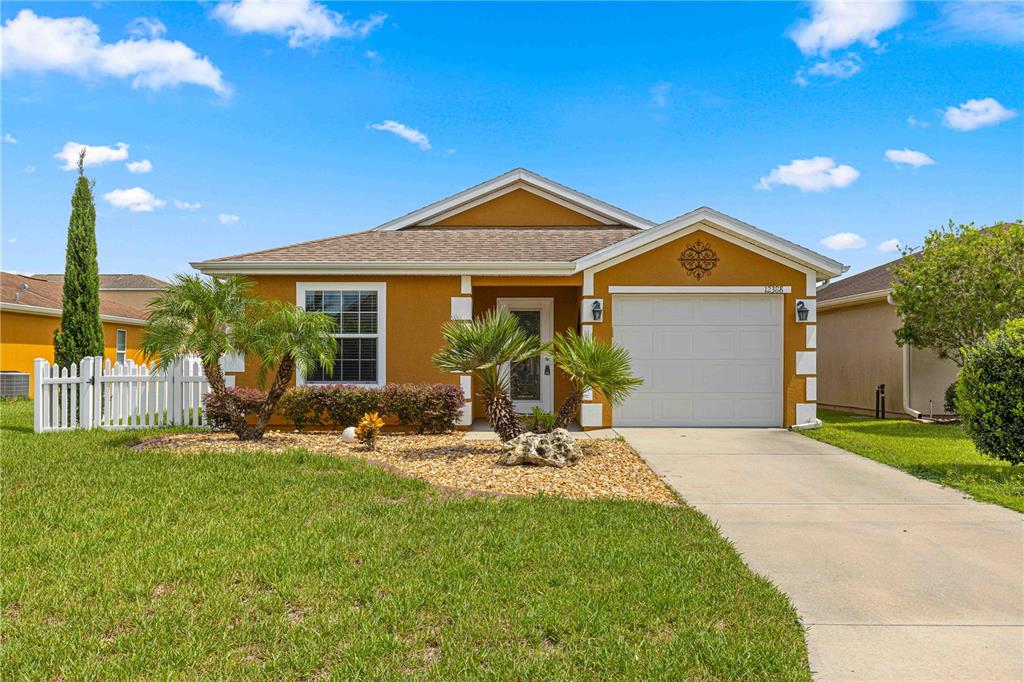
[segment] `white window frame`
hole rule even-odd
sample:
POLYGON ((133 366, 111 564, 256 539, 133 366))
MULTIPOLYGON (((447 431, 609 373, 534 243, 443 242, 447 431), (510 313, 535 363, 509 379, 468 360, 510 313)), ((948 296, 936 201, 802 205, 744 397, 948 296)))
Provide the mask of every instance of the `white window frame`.
POLYGON ((115 364, 119 363, 123 365, 127 363, 127 347, 128 329, 117 328, 115 332, 115 364))
POLYGON ((387 315, 385 282, 296 282, 296 305, 305 311, 305 300, 307 291, 375 291, 377 295, 377 334, 349 334, 337 333, 332 335, 335 339, 348 338, 377 338, 377 379, 374 383, 366 382, 357 383, 340 381, 336 382, 307 382, 301 372, 296 372, 296 385, 333 385, 346 384, 366 386, 382 386, 387 382, 386 365, 387 348, 386 339, 386 327, 387 315))

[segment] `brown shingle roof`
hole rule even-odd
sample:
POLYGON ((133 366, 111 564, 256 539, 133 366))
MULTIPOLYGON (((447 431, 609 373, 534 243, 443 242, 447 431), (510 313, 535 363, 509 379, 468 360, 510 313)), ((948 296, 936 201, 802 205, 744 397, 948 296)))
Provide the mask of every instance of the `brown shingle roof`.
MULTIPOLYGON (((24 275, 2 272, 0 276, 0 302, 4 303, 19 304, 53 309, 59 312, 62 307, 62 283, 24 275), (23 289, 22 284, 28 287, 23 289)), ((120 303, 100 299, 100 314, 143 320, 147 318, 147 312, 120 303)))
MULTIPOLYGON (((167 282, 145 274, 127 273, 129 274, 100 274, 100 289, 108 290, 127 289, 146 289, 161 290, 169 286, 167 282)), ((38 274, 33 277, 50 281, 63 283, 64 277, 63 272, 53 274, 38 274)))
POLYGON ((854 275, 848 276, 833 282, 818 290, 817 295, 817 301, 823 302, 855 295, 879 291, 888 291, 891 287, 893 276, 889 268, 904 259, 898 259, 854 275))
POLYGON ((391 231, 366 231, 322 239, 281 247, 209 260, 203 263, 236 262, 354 263, 363 262, 569 262, 637 234, 638 228, 617 226, 613 227, 505 228, 437 228, 391 231))

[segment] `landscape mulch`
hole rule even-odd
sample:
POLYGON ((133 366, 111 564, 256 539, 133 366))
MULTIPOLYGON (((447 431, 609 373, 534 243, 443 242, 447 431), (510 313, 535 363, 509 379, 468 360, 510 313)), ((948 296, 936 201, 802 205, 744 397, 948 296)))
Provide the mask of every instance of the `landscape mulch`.
POLYGON ((584 456, 574 465, 563 468, 532 466, 504 466, 497 464, 501 446, 495 441, 466 441, 460 433, 442 435, 383 434, 373 452, 361 444, 344 442, 337 433, 306 433, 268 432, 260 442, 240 442, 233 434, 201 432, 154 437, 141 442, 138 448, 190 453, 217 451, 228 452, 280 452, 301 448, 314 453, 359 458, 385 467, 400 474, 418 478, 445 489, 513 496, 550 495, 573 499, 613 498, 646 501, 670 505, 678 504, 678 498, 626 442, 619 440, 579 440, 584 456))

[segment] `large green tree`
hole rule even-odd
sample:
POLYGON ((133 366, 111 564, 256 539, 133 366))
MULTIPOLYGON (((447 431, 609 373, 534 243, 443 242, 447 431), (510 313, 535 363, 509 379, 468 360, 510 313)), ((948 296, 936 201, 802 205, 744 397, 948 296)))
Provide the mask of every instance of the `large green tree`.
POLYGON ((54 335, 54 351, 55 363, 61 366, 73 365, 90 356, 102 356, 104 352, 103 326, 100 318, 99 275, 95 226, 96 214, 92 190, 93 184, 84 174, 85 148, 79 155, 77 180, 71 203, 72 207, 67 235, 61 323, 54 335))
POLYGON ((979 341, 1007 319, 1024 316, 1024 225, 1005 223, 982 229, 970 225, 955 225, 951 220, 947 227, 930 231, 921 250, 904 249, 902 261, 893 266, 893 295, 902 324, 895 332, 898 344, 930 349, 960 366, 964 364, 963 349, 979 341))

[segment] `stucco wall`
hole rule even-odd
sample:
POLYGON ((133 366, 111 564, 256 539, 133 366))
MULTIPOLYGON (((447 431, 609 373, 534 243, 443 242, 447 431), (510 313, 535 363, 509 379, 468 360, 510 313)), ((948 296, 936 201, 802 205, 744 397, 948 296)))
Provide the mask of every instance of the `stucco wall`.
POLYGON ((601 222, 543 198, 524 189, 518 189, 461 212, 437 223, 434 227, 534 227, 589 226, 601 225, 601 222))
MULTIPOLYGON (((60 322, 60 317, 22 313, 23 312, 0 311, 0 370, 32 373, 35 358, 43 358, 53 363, 53 335, 60 322)), ((127 330, 127 358, 136 362, 143 362, 143 357, 140 348, 144 327, 122 323, 103 322, 105 351, 104 357, 114 363, 116 357, 116 329, 123 329, 127 330)))
MULTIPOLYGON (((805 273, 702 230, 698 230, 594 274, 594 297, 603 299, 605 308, 604 320, 593 325, 595 338, 611 341, 614 313, 609 286, 743 286, 786 285, 791 286, 791 293, 784 295, 783 320, 784 331, 783 354, 782 396, 784 425, 795 424, 797 403, 807 403, 805 377, 796 375, 796 352, 809 350, 806 345, 806 329, 809 323, 798 323, 795 318, 796 299, 814 298, 807 295, 807 278, 805 273), (685 271, 678 260, 683 249, 698 239, 712 247, 720 258, 717 267, 702 279, 697 280, 685 271)), ((611 426, 612 412, 609 404, 603 403, 603 425, 611 426)))
POLYGON ((818 311, 818 336, 819 342, 818 365, 818 392, 819 404, 826 407, 874 413, 876 386, 884 383, 886 387, 886 403, 887 413, 902 415, 902 351, 896 344, 893 332, 900 325, 895 307, 882 300, 877 302, 818 311))
MULTIPOLYGON (((460 278, 452 276, 260 276, 254 277, 254 293, 263 298, 296 303, 296 283, 301 282, 386 282, 386 381, 403 383, 436 382, 459 383, 456 376, 436 370, 430 358, 442 347, 441 324, 451 318, 451 297, 460 295, 460 278)), ((242 386, 256 386, 258 365, 252 358, 247 358, 245 372, 236 375, 236 384, 242 386)))
POLYGON ((930 414, 937 415, 945 415, 944 398, 946 389, 956 379, 959 368, 953 361, 940 359, 933 351, 914 348, 911 351, 911 407, 926 416, 930 414))

